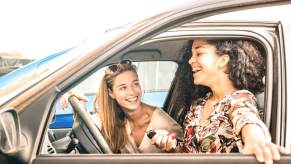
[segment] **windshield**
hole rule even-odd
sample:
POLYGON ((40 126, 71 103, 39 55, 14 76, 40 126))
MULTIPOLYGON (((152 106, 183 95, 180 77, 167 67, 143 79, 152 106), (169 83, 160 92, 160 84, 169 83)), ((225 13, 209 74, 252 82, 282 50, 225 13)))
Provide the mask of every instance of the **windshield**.
POLYGON ((74 48, 70 48, 65 50, 64 50, 60 52, 50 55, 41 59, 35 61, 11 72, 7 74, 0 77, 0 88, 2 88, 11 83, 14 81, 15 81, 26 75, 32 71, 49 62, 55 59, 59 56, 64 54, 65 53, 69 51, 74 48))
POLYGON ((80 44, 74 47, 52 55, 40 60, 38 60, 12 73, 5 76, 1 77, 0 90, 0 105, 6 101, 12 98, 22 91, 32 86, 43 79, 44 79, 50 75, 68 64, 74 60, 88 54, 94 50, 98 48, 109 41, 114 37, 118 35, 128 27, 128 26, 123 29, 113 30, 115 32, 102 32, 96 35, 91 35, 91 38, 84 41, 80 44))

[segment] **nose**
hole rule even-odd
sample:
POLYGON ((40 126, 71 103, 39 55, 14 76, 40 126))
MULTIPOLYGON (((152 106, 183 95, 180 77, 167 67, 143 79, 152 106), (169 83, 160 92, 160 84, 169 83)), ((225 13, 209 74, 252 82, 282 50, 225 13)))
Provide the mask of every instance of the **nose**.
POLYGON ((127 92, 129 94, 133 94, 134 92, 134 88, 135 87, 132 86, 128 87, 127 92))
POLYGON ((188 62, 190 65, 195 62, 197 61, 195 56, 193 54, 190 59, 189 58, 188 62))

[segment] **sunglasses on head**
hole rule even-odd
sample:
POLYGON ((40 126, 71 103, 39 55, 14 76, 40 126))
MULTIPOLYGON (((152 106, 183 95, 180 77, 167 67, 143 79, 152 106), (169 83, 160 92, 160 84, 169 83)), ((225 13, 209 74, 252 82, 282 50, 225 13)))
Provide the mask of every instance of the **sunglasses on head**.
POLYGON ((130 60, 123 60, 119 62, 120 63, 110 65, 108 68, 109 69, 111 73, 117 72, 119 70, 119 66, 122 65, 131 65, 132 63, 132 61, 130 60))

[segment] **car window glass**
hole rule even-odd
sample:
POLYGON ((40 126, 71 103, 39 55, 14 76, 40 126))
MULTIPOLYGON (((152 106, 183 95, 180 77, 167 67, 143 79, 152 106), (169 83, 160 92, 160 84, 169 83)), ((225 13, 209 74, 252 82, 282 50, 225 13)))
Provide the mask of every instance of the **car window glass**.
MULTIPOLYGON (((171 83, 174 78, 175 72, 177 68, 177 63, 168 61, 154 61, 152 62, 133 62, 137 67, 139 78, 143 92, 142 97, 142 101, 148 104, 160 107, 162 107, 165 101, 167 95, 170 88, 171 83)), ((86 95, 89 100, 86 104, 86 108, 91 112, 93 112, 93 102, 94 100, 104 73, 105 68, 100 69, 78 85, 74 88, 86 95)), ((49 127, 53 129, 64 128, 71 128, 73 121, 73 115, 71 109, 67 109, 63 110, 60 105, 58 100, 55 106, 56 111, 55 118, 53 122, 49 127)))

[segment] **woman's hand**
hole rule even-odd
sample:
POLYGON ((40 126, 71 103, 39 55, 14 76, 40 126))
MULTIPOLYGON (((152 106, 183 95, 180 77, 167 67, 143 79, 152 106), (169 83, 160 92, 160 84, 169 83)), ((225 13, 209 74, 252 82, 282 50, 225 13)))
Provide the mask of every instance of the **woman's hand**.
POLYGON ((155 130, 156 133, 151 140, 151 144, 155 145, 162 150, 167 152, 171 152, 176 151, 177 140, 176 140, 175 136, 174 136, 167 131, 165 130, 155 130))
POLYGON ((244 154, 254 154, 259 162, 265 162, 265 164, 272 164, 274 159, 276 161, 280 160, 280 154, 282 154, 286 153, 286 152, 285 148, 282 147, 270 142, 258 142, 258 143, 251 146, 245 146, 244 150, 243 151, 244 154))
POLYGON ((242 152, 242 153, 247 154, 254 154, 259 162, 263 162, 266 164, 272 164, 274 159, 276 161, 280 159, 280 154, 282 154, 286 153, 286 149, 273 143, 267 140, 261 128, 258 126, 254 124, 249 124, 244 127, 243 126, 242 132, 243 140, 245 144, 244 148, 242 152))
POLYGON ((60 104, 63 109, 66 109, 68 106, 68 98, 72 96, 75 96, 81 101, 87 102, 88 100, 86 96, 82 93, 76 90, 73 89, 69 91, 62 96, 60 100, 60 104))

